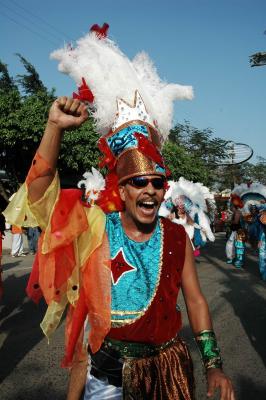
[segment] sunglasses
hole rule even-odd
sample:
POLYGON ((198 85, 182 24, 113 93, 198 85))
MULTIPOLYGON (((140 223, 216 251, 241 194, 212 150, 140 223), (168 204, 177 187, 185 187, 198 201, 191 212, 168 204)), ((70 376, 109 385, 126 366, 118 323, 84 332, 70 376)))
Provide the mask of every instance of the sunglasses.
POLYGON ((133 177, 128 180, 127 183, 134 187, 139 188, 145 188, 150 183, 151 183, 154 189, 159 190, 164 188, 165 186, 166 181, 164 177, 157 177, 149 178, 142 176, 136 176, 138 177, 133 177))

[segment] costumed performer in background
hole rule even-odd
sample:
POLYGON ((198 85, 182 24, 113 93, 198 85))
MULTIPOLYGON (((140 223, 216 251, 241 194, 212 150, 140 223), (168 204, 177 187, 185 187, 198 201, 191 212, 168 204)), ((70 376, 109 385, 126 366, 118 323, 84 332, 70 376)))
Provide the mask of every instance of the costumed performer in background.
POLYGON ((199 183, 193 183, 180 176, 178 182, 170 181, 168 186, 170 186, 165 195, 165 200, 160 208, 159 213, 161 216, 168 217, 175 223, 183 225, 192 243, 194 250, 194 255, 200 255, 200 247, 204 246, 207 240, 214 241, 215 238, 210 226, 210 221, 207 214, 207 204, 206 200, 212 198, 208 188, 199 183))
POLYGON ((259 206, 259 210, 260 216, 259 215, 260 226, 259 239, 258 243, 259 255, 259 268, 261 276, 264 281, 266 281, 266 204, 264 203, 259 206))
POLYGON ((243 227, 243 223, 242 214, 240 210, 244 205, 239 195, 233 192, 231 193, 230 200, 230 209, 232 212, 230 223, 230 234, 226 243, 225 249, 227 258, 227 264, 233 264, 237 267, 242 267, 244 260, 244 246, 245 246, 244 242, 243 227), (236 248, 239 250, 236 253, 236 248))
POLYGON ((253 249, 255 248, 255 244, 257 244, 259 256, 259 268, 262 279, 266 281, 266 261, 265 238, 265 220, 266 186, 259 183, 253 182, 255 183, 243 184, 239 185, 234 188, 234 192, 241 200, 243 206, 242 209, 243 220, 246 225, 246 229, 248 233, 248 238, 253 249))
POLYGON ((49 306, 41 327, 48 337, 58 324, 66 306, 70 302, 66 330, 66 353, 62 364, 71 368, 71 373, 68 400, 78 399, 86 382, 84 399, 170 399, 194 399, 194 389, 192 365, 187 346, 178 335, 181 327, 181 314, 176 308, 178 292, 182 288, 192 329, 201 352, 206 371, 209 398, 219 387, 222 400, 235 400, 232 384, 222 371, 222 361, 215 336, 207 303, 201 291, 195 269, 192 247, 183 227, 163 218, 158 218, 158 210, 165 194, 167 170, 160 152, 160 145, 167 136, 171 123, 173 99, 193 97, 191 88, 161 82, 149 57, 141 52, 131 63, 110 39, 106 38, 106 25, 101 28, 94 26, 89 34, 80 40, 76 49, 61 49, 53 55, 60 60, 60 69, 70 74, 81 86, 77 98, 60 97, 52 105, 44 134, 22 191, 43 232, 40 240, 39 251, 28 286, 28 292, 37 301, 43 294, 49 306), (80 100, 88 100, 89 94, 98 131, 104 133, 98 144, 104 156, 102 165, 107 166, 106 186, 94 204, 81 202, 82 191, 76 190, 65 191, 60 189, 56 164, 64 131, 81 125, 88 118, 87 107, 80 100), (90 353, 90 366, 86 380, 87 366, 87 345, 90 353), (84 325, 89 332, 83 340, 84 325))
POLYGON ((1 268, 2 262, 2 241, 4 240, 5 232, 5 219, 3 213, 2 215, 2 211, 0 208, 0 302, 3 295, 3 290, 2 273, 2 266, 1 268))

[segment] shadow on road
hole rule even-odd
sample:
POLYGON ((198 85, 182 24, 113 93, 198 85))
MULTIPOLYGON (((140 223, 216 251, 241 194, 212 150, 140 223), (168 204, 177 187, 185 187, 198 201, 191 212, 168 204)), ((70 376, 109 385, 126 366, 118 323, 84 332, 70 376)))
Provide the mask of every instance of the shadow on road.
MULTIPOLYGON (((250 249, 247 249, 246 260, 244 268, 239 271, 233 266, 221 263, 221 259, 225 261, 225 240, 220 239, 209 245, 212 246, 211 256, 207 246, 206 251, 203 251, 201 258, 212 264, 214 268, 218 268, 228 279, 224 279, 223 286, 226 290, 221 295, 232 307, 235 314, 239 319, 251 345, 257 353, 266 367, 266 347, 265 343, 266 333, 266 299, 259 294, 260 289, 266 289, 266 283, 261 280, 259 270, 257 257, 254 257, 250 249)), ((265 400, 266 396, 266 385, 261 387, 255 386, 253 382, 242 375, 238 375, 238 388, 241 400, 248 400, 252 399, 261 400, 265 400)), ((236 346, 237 344, 237 336, 236 338, 236 346)), ((243 371, 245 367, 243 364, 243 371)))
POLYGON ((43 337, 42 333, 39 326, 44 314, 46 306, 42 303, 37 306, 31 301, 26 296, 25 290, 28 278, 28 274, 19 277, 10 274, 4 281, 4 295, 1 303, 0 312, 0 331, 1 335, 0 350, 0 383, 12 372, 15 367, 24 357, 43 337))

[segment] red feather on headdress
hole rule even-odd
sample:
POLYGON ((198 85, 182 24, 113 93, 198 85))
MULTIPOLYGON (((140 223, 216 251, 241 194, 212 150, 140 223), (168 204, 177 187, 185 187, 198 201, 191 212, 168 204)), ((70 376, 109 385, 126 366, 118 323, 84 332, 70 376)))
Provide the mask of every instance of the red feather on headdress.
POLYGON ((99 149, 103 155, 102 159, 100 160, 99 167, 102 168, 106 166, 107 166, 110 171, 112 171, 115 167, 117 161, 110 149, 106 140, 104 137, 101 137, 98 142, 98 147, 99 149))
POLYGON ((91 32, 95 32, 99 38, 106 38, 107 36, 108 31, 109 27, 109 24, 106 23, 105 22, 101 28, 98 24, 94 24, 90 29, 91 32))
POLYGON ((94 99, 94 96, 92 92, 88 86, 84 78, 82 78, 82 86, 81 84, 78 88, 78 93, 77 95, 74 91, 73 96, 74 99, 78 99, 82 101, 87 101, 90 103, 92 103, 94 99))

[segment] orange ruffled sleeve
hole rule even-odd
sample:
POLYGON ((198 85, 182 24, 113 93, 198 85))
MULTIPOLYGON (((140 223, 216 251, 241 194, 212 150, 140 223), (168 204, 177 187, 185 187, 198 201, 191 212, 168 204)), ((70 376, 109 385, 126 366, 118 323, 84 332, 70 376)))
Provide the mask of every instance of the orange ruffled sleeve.
MULTIPOLYGON (((70 366, 74 353, 78 352, 82 358, 82 334, 84 323, 87 317, 90 325, 89 342, 93 351, 97 351, 110 328, 111 278, 109 261, 110 257, 108 242, 105 232, 105 215, 99 207, 84 207, 80 201, 81 191, 74 189, 61 190, 57 172, 52 182, 43 197, 29 206, 43 231, 39 243, 39 247, 27 288, 28 295, 35 301, 39 300, 43 295, 48 305, 47 311, 41 325, 43 332, 49 338, 59 324, 66 306, 69 304, 69 308, 66 327, 66 351, 62 366, 70 366)), ((49 166, 38 156, 37 162, 33 164, 27 179, 28 184, 38 176, 45 172, 49 166)))

